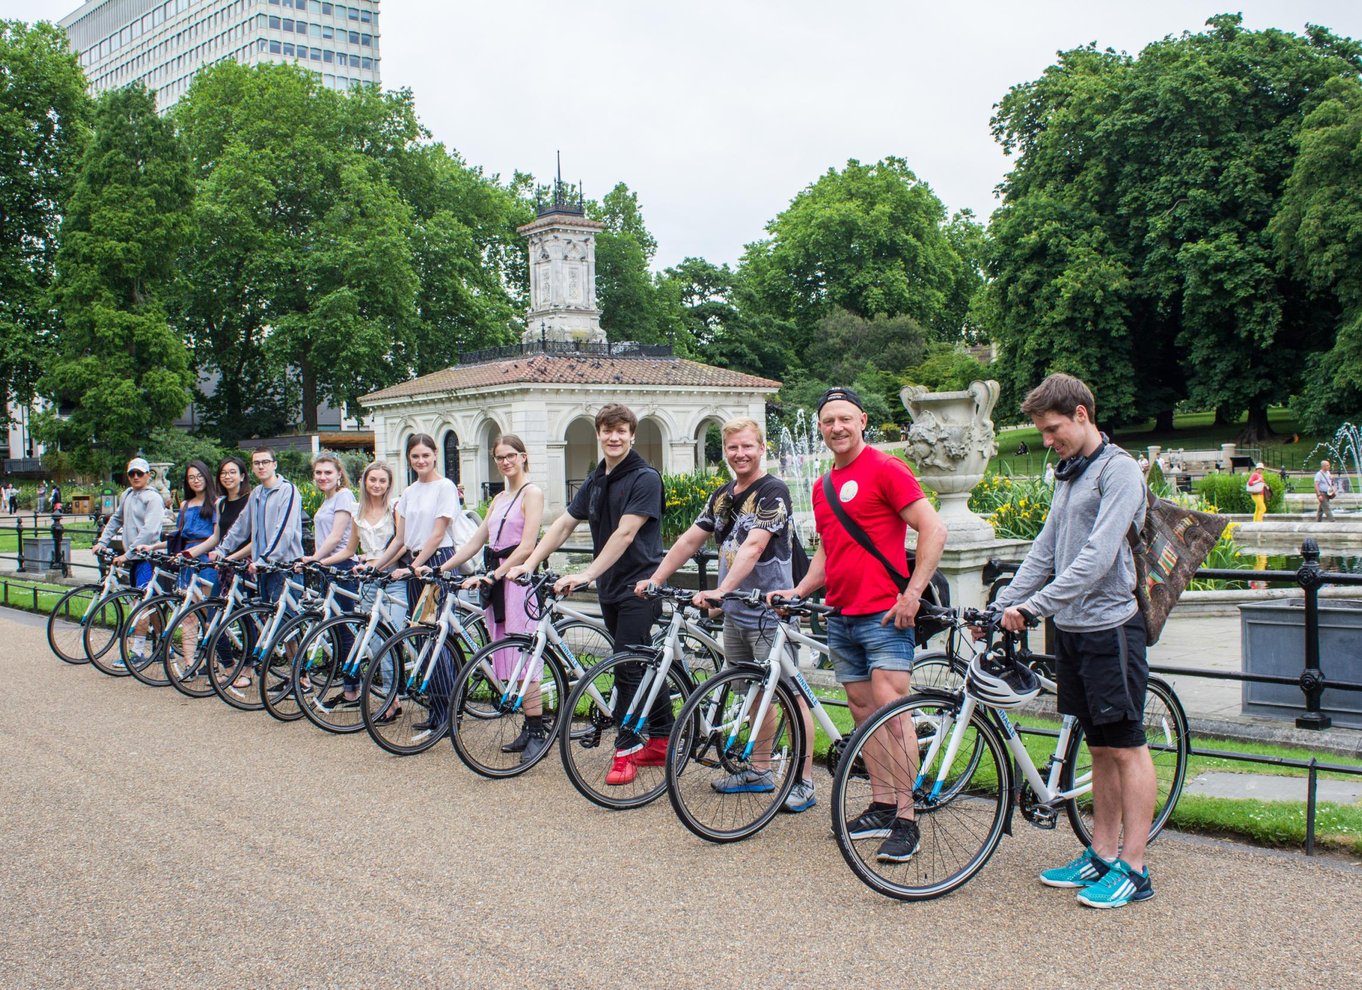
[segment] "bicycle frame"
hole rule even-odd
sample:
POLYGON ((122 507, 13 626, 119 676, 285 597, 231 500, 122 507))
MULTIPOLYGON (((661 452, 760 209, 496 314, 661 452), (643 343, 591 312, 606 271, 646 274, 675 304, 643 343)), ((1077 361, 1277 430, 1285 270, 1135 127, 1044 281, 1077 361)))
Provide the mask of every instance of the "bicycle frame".
POLYGON ((437 634, 418 655, 407 678, 406 685, 407 690, 425 691, 434 672, 440 651, 452 634, 457 634, 471 654, 477 652, 476 644, 458 613, 466 608, 472 610, 471 606, 459 599, 454 588, 448 588, 443 606, 435 624, 437 634))
MULTIPOLYGON (((784 622, 779 622, 769 656, 774 662, 768 658, 766 678, 764 684, 753 684, 747 693, 742 706, 733 722, 725 747, 733 746, 757 696, 760 695, 755 716, 751 721, 752 726, 762 726, 768 712, 777 682, 783 676, 788 678, 809 708, 814 718, 834 744, 843 738, 797 665, 787 645, 793 643, 809 647, 818 654, 831 655, 828 646, 784 622)), ((759 737, 753 732, 741 756, 745 760, 749 759, 759 737)))

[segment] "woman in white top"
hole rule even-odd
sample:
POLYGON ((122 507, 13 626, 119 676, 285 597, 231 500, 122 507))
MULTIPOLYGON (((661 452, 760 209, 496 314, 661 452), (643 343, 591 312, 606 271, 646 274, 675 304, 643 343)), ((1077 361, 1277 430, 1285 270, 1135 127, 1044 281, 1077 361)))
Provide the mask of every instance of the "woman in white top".
MULTIPOLYGON (((397 502, 394 538, 387 551, 372 566, 380 571, 394 564, 400 565, 392 576, 401 577, 411 573, 411 568, 425 564, 439 568, 454 552, 451 522, 463 509, 455 484, 438 474, 436 442, 428 434, 415 434, 405 443, 408 465, 417 476, 417 481, 406 488, 397 502)), ((413 723, 411 744, 423 742, 432 732, 443 732, 447 726, 448 702, 454 674, 452 660, 446 647, 442 652, 429 681, 429 717, 413 723)), ((418 603, 424 585, 417 577, 410 577, 407 586, 409 616, 418 603)), ((444 593, 441 589, 439 603, 443 606, 444 593)))
MULTIPOLYGON (((313 460, 313 482, 324 497, 313 518, 314 552, 300 558, 296 570, 306 563, 315 562, 342 570, 350 570, 357 564, 350 549, 353 520, 357 513, 358 503, 350 488, 345 468, 337 455, 322 452, 313 460)), ((344 678, 343 688, 321 701, 322 707, 329 711, 342 703, 357 704, 360 684, 356 676, 347 673, 344 678)), ((354 639, 343 625, 338 631, 339 648, 348 656, 354 639)), ((335 587, 354 594, 358 592, 356 582, 337 579, 335 587)), ((337 603, 344 610, 351 608, 352 600, 338 594, 337 603)))

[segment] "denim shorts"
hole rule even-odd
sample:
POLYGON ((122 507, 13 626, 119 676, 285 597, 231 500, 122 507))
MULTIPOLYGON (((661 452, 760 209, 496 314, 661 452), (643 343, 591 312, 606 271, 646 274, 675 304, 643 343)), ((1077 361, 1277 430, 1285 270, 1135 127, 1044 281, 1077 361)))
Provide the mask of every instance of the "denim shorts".
POLYGON ((828 644, 832 655, 836 680, 840 683, 868 681, 872 670, 910 671, 912 667, 915 650, 914 629, 897 630, 891 621, 881 626, 887 611, 870 614, 851 616, 831 616, 828 620, 828 644))

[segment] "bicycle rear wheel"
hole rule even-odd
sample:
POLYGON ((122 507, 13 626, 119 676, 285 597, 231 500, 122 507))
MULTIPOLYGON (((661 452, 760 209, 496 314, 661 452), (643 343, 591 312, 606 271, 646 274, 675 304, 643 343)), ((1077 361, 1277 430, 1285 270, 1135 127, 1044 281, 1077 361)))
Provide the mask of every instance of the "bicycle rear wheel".
POLYGON ((966 662, 942 650, 930 650, 917 654, 914 658, 911 671, 911 688, 914 693, 927 690, 934 690, 952 692, 963 690, 964 682, 968 667, 966 662))
POLYGON ((163 653, 162 658, 168 683, 187 697, 204 698, 212 696, 214 692, 208 673, 208 647, 214 630, 212 626, 227 603, 222 599, 207 599, 192 606, 173 621, 166 637, 178 647, 163 653))
MULTIPOLYGON (((546 649, 543 659, 543 675, 538 684, 542 730, 542 743, 530 757, 521 734, 528 731, 527 717, 522 707, 515 707, 505 696, 519 687, 494 676, 493 657, 500 650, 515 650, 517 668, 534 647, 530 637, 513 636, 493 643, 469 660, 456 681, 452 697, 451 741, 458 757, 467 767, 482 776, 495 779, 516 776, 529 770, 547 755, 561 725, 560 713, 568 692, 567 678, 556 655, 546 649)), ((527 696, 535 690, 528 687, 527 696)))
POLYGON ((46 634, 49 647, 57 658, 66 663, 75 665, 88 664, 89 660, 84 647, 84 618, 102 593, 103 587, 99 584, 88 584, 73 589, 64 594, 47 617, 46 634))
POLYGON ((139 603, 128 616, 119 636, 119 649, 122 662, 132 677, 147 686, 156 687, 170 686, 166 676, 163 657, 166 646, 165 632, 181 600, 177 594, 158 595, 139 603), (142 627, 139 635, 138 626, 142 627))
POLYGON ((594 625, 578 620, 569 619, 555 623, 555 629, 579 666, 584 670, 590 669, 614 653, 613 641, 605 630, 594 625))
MULTIPOLYGON (((612 810, 640 807, 658 798, 666 789, 665 756, 653 764, 634 764, 635 774, 631 781, 618 785, 605 784, 605 778, 614 761, 618 720, 626 714, 622 709, 632 704, 633 698, 620 698, 615 684, 622 664, 640 664, 656 668, 657 654, 622 653, 612 656, 585 673, 575 685, 564 707, 569 716, 566 733, 560 730, 559 741, 560 755, 569 778, 580 794, 594 803, 612 810)), ((660 693, 675 716, 693 688, 688 676, 674 665, 668 671, 666 682, 660 693)), ((653 723, 647 722, 635 732, 646 742, 654 737, 653 723)), ((660 727, 670 734, 670 724, 660 727)))
POLYGON ((315 626, 319 617, 316 613, 304 613, 288 621, 280 628, 268 654, 261 657, 258 684, 258 695, 261 705, 272 717, 285 722, 295 721, 303 717, 303 712, 294 691, 292 675, 295 657, 299 654, 301 644, 315 626))
POLYGON ((423 752, 436 744, 449 728, 449 696, 465 658, 460 643, 446 638, 432 673, 428 661, 440 635, 439 627, 417 625, 398 632, 380 646, 364 674, 360 695, 360 710, 365 729, 376 744, 393 755, 408 756, 423 752))
POLYGON ((878 893, 901 900, 923 900, 937 897, 961 887, 987 863, 1002 837, 1010 795, 1010 766, 1004 745, 991 725, 976 713, 964 727, 961 744, 945 769, 943 786, 935 788, 948 752, 951 733, 958 726, 959 706, 954 698, 921 694, 894 701, 878 710, 852 735, 834 780, 831 805, 833 830, 845 861, 859 879, 878 893), (921 843, 912 858, 905 862, 884 862, 879 857, 879 848, 890 829, 866 829, 853 838, 848 824, 877 800, 903 805, 911 795, 921 843), (852 770, 860 764, 870 768, 871 775, 858 775, 852 770))
MULTIPOLYGON (((1148 746, 1157 782, 1156 801, 1149 839, 1153 840, 1162 831, 1174 810, 1185 780, 1189 745, 1188 726, 1181 704, 1171 686, 1161 678, 1151 676, 1148 683, 1143 722, 1148 746)), ((1076 726, 1064 756, 1065 764, 1060 781, 1061 790, 1071 790, 1077 781, 1090 783, 1092 766, 1091 755, 1080 727, 1076 726)), ((1084 845, 1092 845, 1092 794, 1090 790, 1068 801, 1065 806, 1071 827, 1084 845)))
POLYGON ((123 590, 99 602, 85 624, 83 639, 86 654, 93 666, 107 675, 117 677, 128 676, 128 671, 122 660, 118 644, 127 619, 143 597, 143 592, 136 590, 123 590))
POLYGON ((738 667, 712 677, 699 686, 682 707, 669 741, 666 771, 667 796, 682 823, 698 837, 714 842, 729 842, 748 837, 763 828, 776 814, 798 779, 804 745, 802 721, 797 703, 784 684, 777 683, 761 726, 753 724, 764 693, 767 671, 756 667, 738 667))

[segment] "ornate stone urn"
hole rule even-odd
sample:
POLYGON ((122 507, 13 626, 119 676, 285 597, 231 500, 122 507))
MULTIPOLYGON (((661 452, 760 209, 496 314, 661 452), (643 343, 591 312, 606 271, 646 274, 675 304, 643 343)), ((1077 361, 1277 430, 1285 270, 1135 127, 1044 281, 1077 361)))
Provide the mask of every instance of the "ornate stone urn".
POLYGON ((995 538, 992 526, 968 508, 969 494, 982 478, 989 460, 996 452, 995 434, 991 417, 1000 389, 998 381, 975 381, 965 391, 932 393, 920 386, 905 386, 899 396, 914 422, 908 434, 907 454, 917 466, 916 474, 923 484, 938 493, 940 500, 939 513, 950 529, 949 545, 989 541, 995 538))

